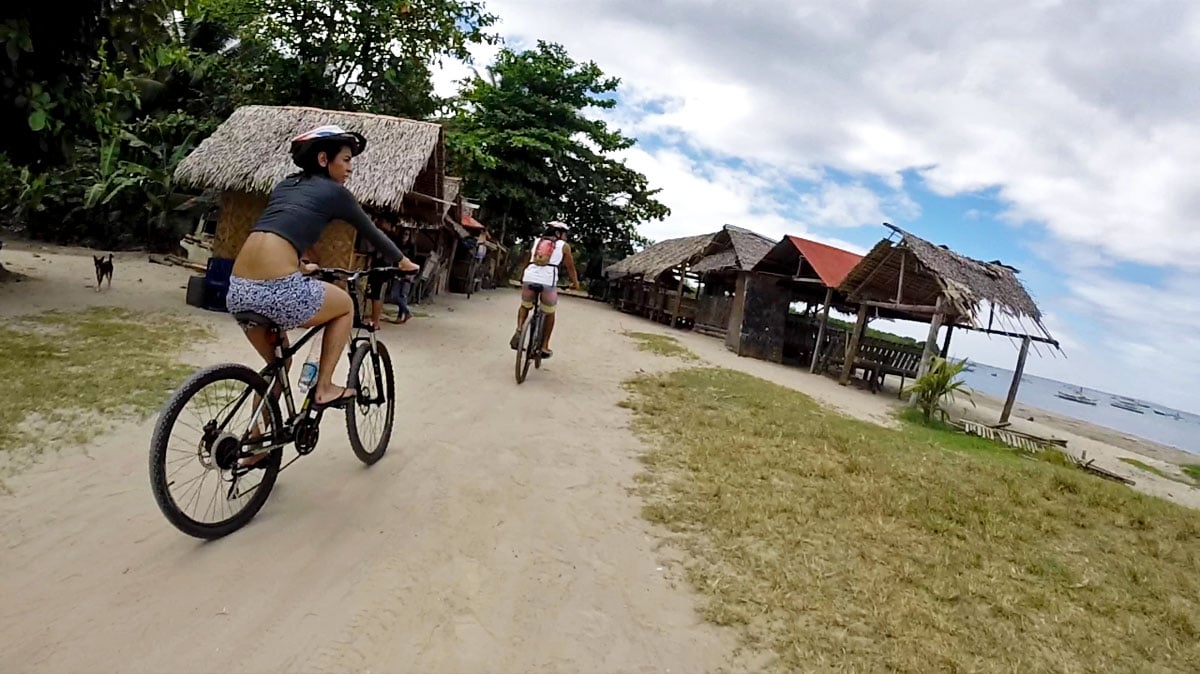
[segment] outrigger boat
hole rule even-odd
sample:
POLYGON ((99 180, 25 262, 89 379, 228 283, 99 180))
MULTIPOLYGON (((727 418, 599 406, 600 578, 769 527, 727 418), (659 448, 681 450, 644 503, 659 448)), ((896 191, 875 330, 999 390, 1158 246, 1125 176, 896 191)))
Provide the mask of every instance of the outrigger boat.
POLYGON ((1111 402, 1111 406, 1121 409, 1139 414, 1144 414, 1144 407, 1133 404, 1118 399, 1111 402))
POLYGON ((1081 404, 1092 406, 1096 406, 1098 401, 1085 395, 1081 387, 1076 391, 1071 391, 1061 390, 1055 393, 1056 397, 1081 404))
POLYGON ((1084 395, 1084 390, 1081 385, 1077 391, 1059 391, 1054 395, 1067 401, 1087 405, 1091 405, 1096 408, 1096 398, 1089 398, 1084 395))

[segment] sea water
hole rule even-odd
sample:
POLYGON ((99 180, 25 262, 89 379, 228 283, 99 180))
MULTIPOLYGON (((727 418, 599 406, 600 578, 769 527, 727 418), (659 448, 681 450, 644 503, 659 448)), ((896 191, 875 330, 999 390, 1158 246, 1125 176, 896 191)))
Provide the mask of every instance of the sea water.
MULTIPOLYGON (((1111 406, 1116 396, 1108 392, 1083 388, 1084 395, 1097 401, 1095 407, 1055 397, 1056 392, 1063 390, 1078 393, 1080 387, 1026 373, 1023 378, 1017 396, 1018 403, 1101 426, 1140 438, 1194 453, 1200 454, 1200 416, 1176 410, 1146 401, 1138 401, 1148 405, 1141 414, 1111 406), (1171 415, 1178 414, 1180 419, 1155 414, 1154 409, 1171 415)), ((1013 371, 973 362, 974 371, 964 372, 960 375, 969 388, 1002 400, 1006 398, 1013 375, 1013 371)))

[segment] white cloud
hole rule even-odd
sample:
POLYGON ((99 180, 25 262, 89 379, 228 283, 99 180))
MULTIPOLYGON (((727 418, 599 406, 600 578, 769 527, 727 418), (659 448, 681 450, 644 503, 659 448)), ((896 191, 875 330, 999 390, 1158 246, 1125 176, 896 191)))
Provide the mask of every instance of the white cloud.
MULTIPOLYGON (((608 73, 622 78, 622 107, 602 113, 611 123, 653 144, 625 153, 630 164, 648 176, 674 215, 643 230, 654 239, 711 231, 727 222, 771 235, 800 234, 856 250, 811 228, 845 228, 916 216, 916 205, 905 197, 902 172, 914 171, 939 195, 998 194, 1000 201, 963 213, 964 221, 983 215, 1043 225, 1050 235, 1036 242, 1044 276, 1062 284, 1061 292, 1041 297, 1047 325, 1068 351, 1069 359, 1031 357, 1030 372, 1200 410, 1200 307, 1192 297, 1200 282, 1200 228, 1191 223, 1200 211, 1200 85, 1200 2, 1169 0, 1143 3, 983 0, 967 3, 933 3, 911 0, 715 2, 708 0, 488 0, 510 42, 528 45, 538 38, 559 42, 578 60, 594 60, 608 73), (1141 262, 1166 272, 1162 286, 1140 285, 1111 276, 1119 261, 1141 262), (787 184, 797 177, 816 185, 811 193, 788 192, 787 184), (738 157, 735 169, 720 160, 738 157)), ((1017 351, 1008 340, 967 333, 954 337, 955 352, 998 365, 1012 365, 1017 351)), ((925 325, 896 323, 886 326, 922 338, 925 325)))
POLYGON ((1062 240, 1094 246, 1120 259, 1200 268, 1200 229, 1190 224, 1200 204, 1200 137, 1193 113, 1200 105, 1200 4, 1189 1, 1062 3, 985 0, 969 3, 931 3, 914 0, 733 3, 613 0, 492 0, 506 34, 560 41, 578 58, 593 59, 624 80, 623 91, 633 99, 666 101, 664 109, 626 128, 636 133, 677 133, 700 148, 796 171, 826 166, 856 175, 873 174, 894 182, 899 171, 917 168, 936 192, 954 194, 993 187, 1011 204, 1010 219, 1041 221, 1062 240))

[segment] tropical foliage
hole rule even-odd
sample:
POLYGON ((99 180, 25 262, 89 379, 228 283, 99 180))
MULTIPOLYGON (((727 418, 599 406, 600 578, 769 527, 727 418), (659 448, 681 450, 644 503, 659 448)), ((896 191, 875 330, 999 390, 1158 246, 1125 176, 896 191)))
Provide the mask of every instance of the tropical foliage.
POLYGON ((0 143, 0 226, 17 225, 35 238, 116 247, 170 247, 194 216, 177 209, 190 195, 176 194, 170 178, 177 163, 239 105, 305 105, 446 122, 452 170, 468 178, 468 196, 483 204, 482 218, 510 243, 527 240, 543 221, 556 217, 571 222, 580 234, 580 248, 622 254, 638 241, 636 224, 668 214, 643 177, 614 156, 635 142, 596 118, 595 111, 614 107, 619 82, 591 63, 575 63, 561 46, 541 42, 529 52, 504 49, 482 75, 463 81, 458 95, 443 99, 434 93, 432 72, 448 59, 470 61, 472 46, 499 42, 491 30, 497 19, 480 0, 102 0, 92 3, 18 3, 0 21, 0 121, 7 131, 0 143))
POLYGON ((932 421, 934 414, 939 414, 943 422, 948 415, 941 405, 944 400, 953 400, 959 394, 964 394, 974 406, 970 391, 959 377, 966 365, 966 361, 952 361, 933 355, 926 374, 903 391, 915 397, 916 404, 926 422, 932 421))

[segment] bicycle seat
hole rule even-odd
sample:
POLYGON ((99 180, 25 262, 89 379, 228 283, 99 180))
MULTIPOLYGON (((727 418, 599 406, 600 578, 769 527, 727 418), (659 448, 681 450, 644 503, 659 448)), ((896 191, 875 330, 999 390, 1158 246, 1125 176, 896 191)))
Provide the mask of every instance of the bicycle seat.
POLYGON ((545 289, 544 285, 538 284, 530 284, 526 286, 530 290, 535 293, 542 293, 545 289))
POLYGON ((243 329, 248 329, 258 327, 264 327, 278 330, 279 326, 271 319, 261 314, 251 311, 242 311, 233 313, 233 317, 243 329))

